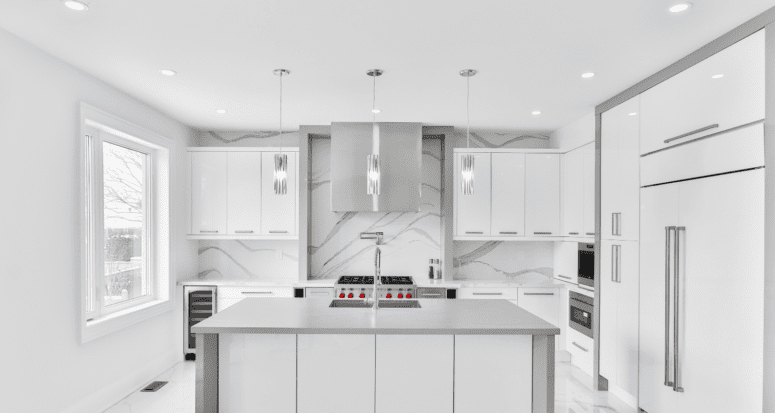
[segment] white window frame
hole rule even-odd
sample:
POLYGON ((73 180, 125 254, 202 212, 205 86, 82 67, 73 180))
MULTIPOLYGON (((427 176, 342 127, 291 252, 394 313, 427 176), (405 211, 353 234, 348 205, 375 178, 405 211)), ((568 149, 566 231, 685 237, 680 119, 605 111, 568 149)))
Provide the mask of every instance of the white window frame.
POLYGON ((173 289, 170 273, 170 236, 169 189, 171 140, 81 102, 80 114, 81 180, 81 208, 82 212, 80 298, 81 343, 87 342, 172 310, 170 293, 173 289), (108 308, 103 305, 104 261, 104 245, 102 145, 104 141, 148 154, 145 165, 146 195, 144 215, 146 219, 146 268, 148 272, 148 295, 112 305, 108 308))

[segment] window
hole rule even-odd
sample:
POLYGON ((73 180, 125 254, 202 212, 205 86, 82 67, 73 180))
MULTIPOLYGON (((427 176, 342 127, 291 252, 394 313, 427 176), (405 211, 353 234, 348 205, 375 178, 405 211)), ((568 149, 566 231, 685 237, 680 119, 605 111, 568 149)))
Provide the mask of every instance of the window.
POLYGON ((82 132, 81 136, 83 152, 83 207, 82 342, 88 341, 160 313, 169 310, 169 235, 168 209, 169 143, 167 139, 82 103, 82 132))

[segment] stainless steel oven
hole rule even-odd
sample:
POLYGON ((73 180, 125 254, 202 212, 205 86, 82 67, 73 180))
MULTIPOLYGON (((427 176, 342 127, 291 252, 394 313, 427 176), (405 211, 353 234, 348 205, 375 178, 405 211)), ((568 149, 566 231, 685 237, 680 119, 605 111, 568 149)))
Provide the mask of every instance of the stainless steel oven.
POLYGON ((578 243, 578 284, 586 286, 594 289, 594 270, 595 262, 594 243, 578 243))
POLYGON ((573 291, 569 291, 569 326, 575 330, 580 332, 588 337, 593 338, 592 327, 592 322, 594 303, 594 298, 577 293, 573 291))

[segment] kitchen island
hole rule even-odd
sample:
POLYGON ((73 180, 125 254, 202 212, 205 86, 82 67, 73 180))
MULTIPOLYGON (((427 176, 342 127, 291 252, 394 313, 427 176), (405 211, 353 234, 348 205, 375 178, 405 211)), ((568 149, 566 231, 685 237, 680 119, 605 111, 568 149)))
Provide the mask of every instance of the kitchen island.
POLYGON ((244 300, 192 327, 197 339, 196 408, 198 413, 243 411, 260 412, 447 412, 554 412, 554 341, 559 329, 506 300, 419 300, 420 308, 382 308, 375 312, 370 308, 331 308, 331 299, 257 298, 244 300))

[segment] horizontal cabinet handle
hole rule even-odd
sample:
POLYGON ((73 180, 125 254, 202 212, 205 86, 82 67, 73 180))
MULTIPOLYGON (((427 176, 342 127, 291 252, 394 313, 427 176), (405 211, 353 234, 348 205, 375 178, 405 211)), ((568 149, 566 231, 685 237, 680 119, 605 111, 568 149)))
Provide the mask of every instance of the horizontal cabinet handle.
POLYGON ((442 294, 436 293, 423 293, 422 296, 439 296, 442 294))
POLYGON ((675 137, 664 140, 664 143, 668 143, 672 141, 698 133, 711 129, 719 127, 719 125, 718 124, 714 124, 692 131, 676 136, 675 137))
POLYGON ((550 235, 553 233, 551 232, 534 232, 535 235, 550 235))
POLYGON ((590 235, 594 236, 596 234, 593 232, 591 233, 587 232, 586 235, 590 235))
POLYGON ((543 296, 552 296, 555 294, 553 293, 522 293, 525 295, 543 296))
POLYGON ((323 295, 327 296, 332 294, 328 292, 312 292, 309 294, 314 295, 323 295))
POLYGON ((243 291, 242 294, 271 294, 274 292, 270 291, 255 291, 253 292, 243 291))
POLYGON ((579 235, 579 233, 577 232, 569 232, 569 235, 579 235))
POLYGON ((573 278, 571 277, 565 276, 560 274, 556 275, 560 278, 571 280, 573 278))
POLYGON ((471 231, 467 231, 464 233, 469 234, 483 234, 483 232, 479 231, 480 232, 471 231))
POLYGON ((589 350, 581 346, 575 342, 572 342, 573 345, 585 352, 589 352, 587 351, 589 350))
POLYGON ((501 231, 500 234, 509 235, 515 235, 519 233, 515 231, 512 231, 514 232, 509 231, 501 231))
POLYGON ((236 230, 235 233, 254 233, 254 231, 252 230, 236 230))
POLYGON ((270 230, 269 232, 270 234, 279 233, 288 233, 288 231, 282 230, 284 231, 276 230, 270 230))
POLYGON ((492 292, 488 293, 480 292, 474 292, 471 294, 476 295, 503 295, 503 293, 501 292, 492 292))
POLYGON ((216 230, 201 230, 198 232, 203 233, 217 233, 220 231, 216 230))

